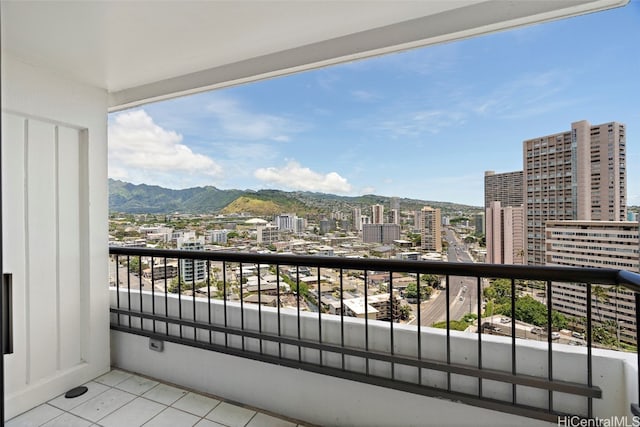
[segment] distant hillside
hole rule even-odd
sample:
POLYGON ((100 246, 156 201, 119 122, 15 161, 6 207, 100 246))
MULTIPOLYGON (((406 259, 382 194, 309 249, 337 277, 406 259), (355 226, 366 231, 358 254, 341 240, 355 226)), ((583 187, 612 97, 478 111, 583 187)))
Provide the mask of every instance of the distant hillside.
POLYGON ((143 184, 137 185, 121 181, 109 179, 109 207, 110 211, 129 213, 155 213, 188 212, 198 213, 219 211, 245 192, 241 190, 221 190, 211 186, 190 188, 181 190, 175 190, 143 184))
MULTIPOLYGON (((300 216, 326 214, 336 211, 346 212, 355 207, 361 207, 363 215, 368 215, 370 206, 374 204, 381 204, 385 206, 385 210, 389 209, 390 197, 376 195, 348 196, 309 192, 286 192, 278 190, 221 190, 213 186, 199 187, 180 190, 174 190, 143 184, 138 185, 109 179, 109 207, 111 212, 134 213, 171 213, 175 212, 190 213, 248 213, 260 216, 264 216, 280 213, 294 213, 300 216)), ((403 198, 399 198, 401 210, 417 210, 426 205, 442 209, 444 214, 454 214, 458 212, 478 211, 483 208, 446 202, 428 201, 403 198)))

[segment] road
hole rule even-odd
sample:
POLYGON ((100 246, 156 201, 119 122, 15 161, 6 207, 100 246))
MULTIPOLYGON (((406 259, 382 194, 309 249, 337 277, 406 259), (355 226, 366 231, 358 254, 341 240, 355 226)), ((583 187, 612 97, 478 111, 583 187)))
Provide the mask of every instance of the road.
MULTIPOLYGON (((477 313, 477 278, 469 277, 449 276, 450 314, 450 320, 458 320, 468 313, 477 313)), ((446 290, 442 290, 436 297, 429 301, 421 304, 421 326, 429 326, 434 323, 446 320, 446 290)), ((448 262, 455 262, 472 263, 473 261, 467 250, 466 245, 461 241, 449 227, 446 231, 446 238, 449 243, 448 254, 447 253, 448 262)))

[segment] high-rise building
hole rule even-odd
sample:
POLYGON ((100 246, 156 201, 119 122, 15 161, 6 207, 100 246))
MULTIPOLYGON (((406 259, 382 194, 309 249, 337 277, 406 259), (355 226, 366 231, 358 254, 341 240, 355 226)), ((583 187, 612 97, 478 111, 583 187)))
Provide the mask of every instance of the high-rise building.
POLYGON ((523 171, 519 171, 496 174, 494 171, 485 171, 484 185, 485 209, 489 207, 490 203, 494 201, 500 201, 502 207, 513 206, 519 206, 523 205, 523 199, 524 195, 523 188, 523 171))
POLYGON ((390 201, 390 215, 389 222, 395 224, 400 224, 400 201, 398 197, 392 197, 390 201))
POLYGON ((384 206, 379 204, 374 204, 376 205, 372 205, 372 223, 375 224, 383 224, 384 222, 384 206))
POLYGON ((501 201, 492 201, 486 211, 486 245, 487 251, 486 262, 493 264, 524 264, 525 252, 524 225, 524 210, 522 206, 510 206, 502 207, 501 201))
POLYGON ((392 210, 396 209, 395 210, 399 211, 400 209, 400 202, 398 197, 392 197, 390 200, 390 209, 392 210))
POLYGON ((362 231, 362 216, 361 209, 359 208, 353 208, 352 213, 352 219, 353 229, 356 231, 362 231))
POLYGON ((280 229, 276 226, 269 224, 257 226, 257 243, 264 245, 270 245, 280 240, 281 233, 280 229))
MULTIPOLYGON (((545 229, 546 241, 546 265, 623 269, 636 272, 640 270, 640 255, 638 222, 620 221, 547 221, 545 229)), ((596 301, 592 291, 592 318, 594 322, 604 325, 608 322, 614 322, 621 341, 634 344, 636 339, 635 310, 635 297, 631 291, 606 287, 607 296, 596 301)), ((585 285, 580 283, 564 283, 552 282, 552 304, 553 308, 574 318, 586 317, 585 297, 586 293, 585 285)))
MULTIPOLYGON (((186 283, 199 282, 206 279, 206 260, 194 260, 180 259, 180 275, 182 280, 186 283)), ((179 237, 177 240, 177 248, 180 250, 184 250, 197 251, 204 250, 204 237, 195 238, 195 233, 185 233, 184 237, 179 237)))
POLYGON ((485 212, 485 229, 487 253, 486 262, 497 264, 523 264, 525 259, 524 254, 523 181, 523 171, 517 171, 497 174, 493 171, 486 171, 484 180, 485 212))
POLYGON ((390 212, 390 216, 389 221, 390 223, 399 225, 400 221, 399 216, 399 210, 396 209, 392 209, 390 212))
POLYGON ((480 234, 485 233, 485 214, 486 213, 482 212, 474 216, 475 230, 477 234, 480 234))
POLYGON ((306 230, 307 222, 305 218, 301 218, 297 217, 295 218, 294 227, 294 232, 297 233, 302 233, 306 230))
POLYGON ((418 210, 419 211, 414 211, 414 229, 419 231, 421 229, 422 219, 422 212, 418 210))
POLYGON ((275 224, 279 230, 284 231, 293 231, 295 227, 296 215, 291 213, 284 213, 275 216, 275 224))
POLYGON ((436 252, 440 252, 442 249, 441 234, 441 213, 440 209, 434 209, 425 205, 421 211, 421 249, 425 251, 436 252))
POLYGON ((525 196, 525 218, 527 241, 527 265, 543 265, 545 261, 545 223, 550 220, 621 221, 626 219, 626 152, 625 125, 615 122, 591 126, 586 120, 572 123, 570 131, 550 135, 523 141, 523 151, 525 196))
POLYGON ((364 224, 362 237, 363 243, 374 243, 391 244, 395 240, 400 239, 400 226, 396 224, 364 224))

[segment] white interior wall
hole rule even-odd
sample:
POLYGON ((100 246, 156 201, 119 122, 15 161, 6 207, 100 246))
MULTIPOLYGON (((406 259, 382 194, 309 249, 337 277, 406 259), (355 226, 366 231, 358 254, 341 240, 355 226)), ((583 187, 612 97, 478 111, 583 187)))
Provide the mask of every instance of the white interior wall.
POLYGON ((20 61, 3 50, 2 61, 3 165, 3 272, 13 273, 14 353, 4 357, 6 380, 6 417, 10 418, 73 387, 88 381, 109 369, 109 352, 107 267, 108 249, 107 140, 106 136, 107 104, 106 91, 76 83, 20 61))

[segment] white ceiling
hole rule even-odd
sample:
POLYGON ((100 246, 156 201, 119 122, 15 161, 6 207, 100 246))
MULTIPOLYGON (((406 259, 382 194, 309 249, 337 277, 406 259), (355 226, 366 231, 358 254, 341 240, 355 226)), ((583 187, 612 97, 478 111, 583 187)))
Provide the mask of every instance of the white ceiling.
POLYGON ((377 0, 325 0, 150 1, 22 1, 2 0, 2 49, 24 61, 108 90, 112 110, 166 98, 410 48, 622 5, 629 0, 377 0))

